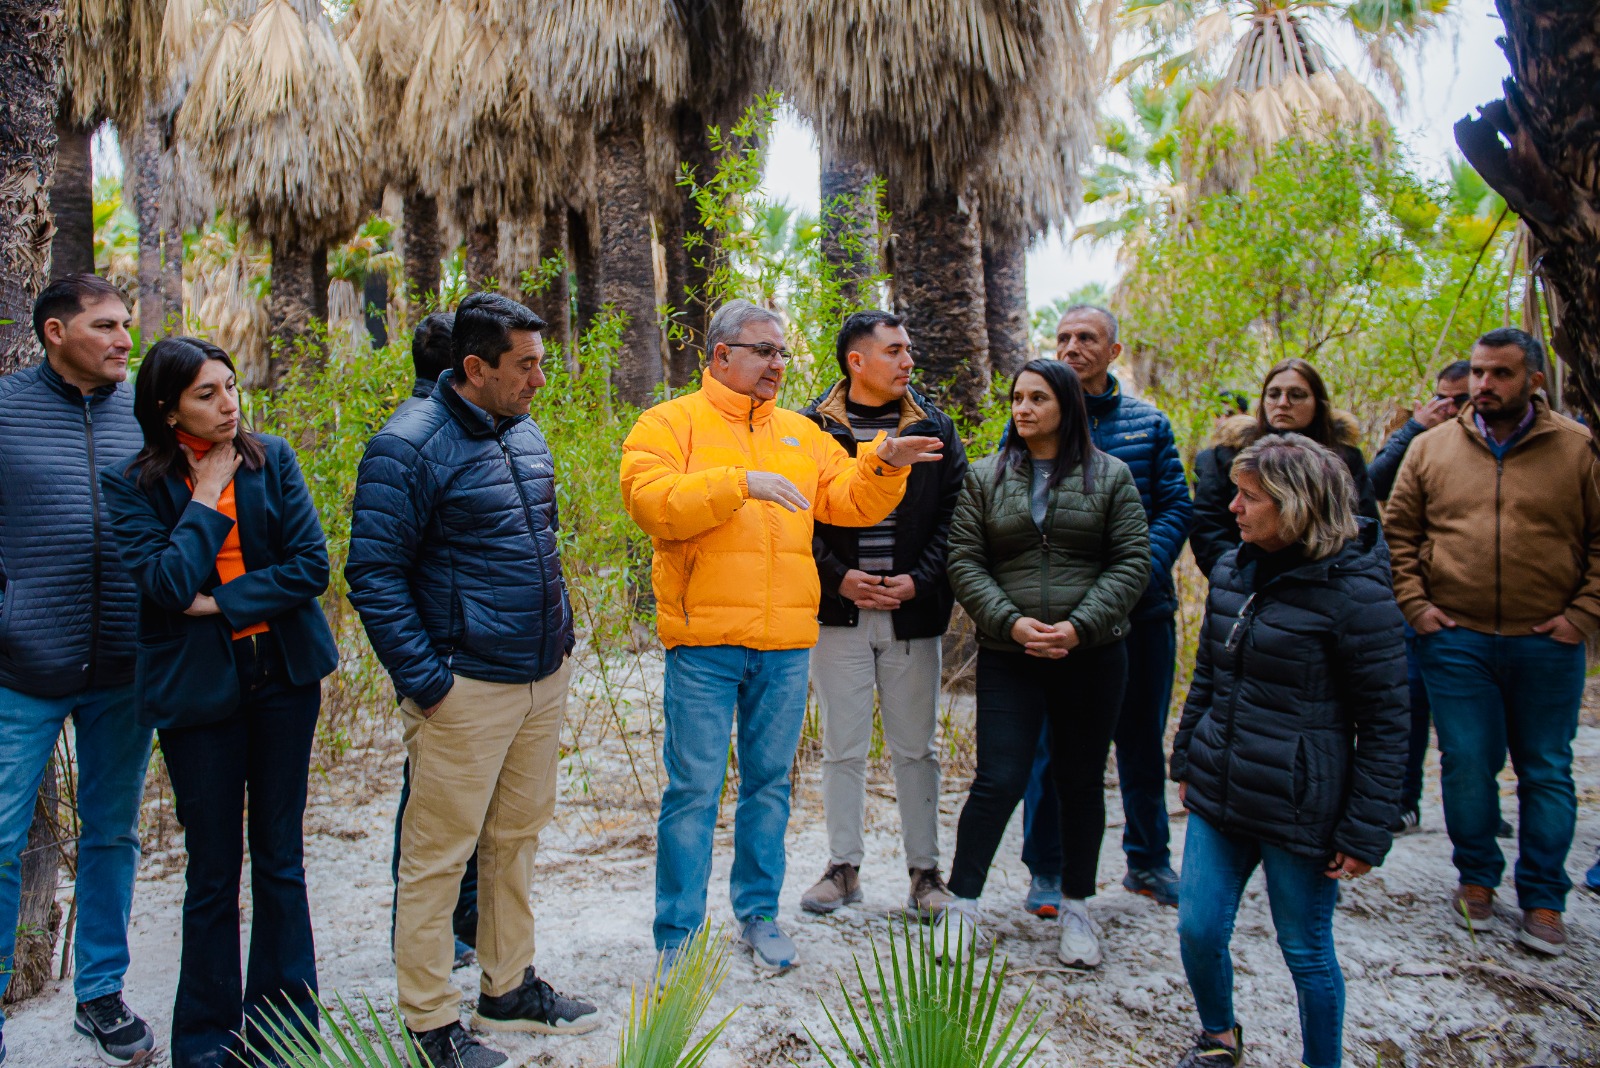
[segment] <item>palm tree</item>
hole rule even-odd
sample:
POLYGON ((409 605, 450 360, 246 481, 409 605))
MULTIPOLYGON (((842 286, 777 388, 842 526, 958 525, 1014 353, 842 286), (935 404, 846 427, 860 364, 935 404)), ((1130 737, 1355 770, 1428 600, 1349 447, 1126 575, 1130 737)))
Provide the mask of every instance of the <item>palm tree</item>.
POLYGON ((268 379, 275 387, 282 379, 293 344, 307 335, 313 317, 326 317, 326 245, 352 230, 366 203, 363 166, 367 128, 361 78, 350 50, 341 47, 317 0, 260 0, 250 15, 227 22, 214 35, 177 120, 181 137, 193 144, 223 207, 272 244, 272 293, 269 310, 275 342, 268 379))
POLYGON ((1557 0, 1497 0, 1496 5, 1506 31, 1501 43, 1513 70, 1504 97, 1479 109, 1481 118, 1465 117, 1455 125, 1456 142, 1477 171, 1523 220, 1537 245, 1536 272, 1545 285, 1553 348, 1572 371, 1592 426, 1600 425, 1600 224, 1600 147, 1592 133, 1600 114, 1594 88, 1600 80, 1600 7, 1557 0))

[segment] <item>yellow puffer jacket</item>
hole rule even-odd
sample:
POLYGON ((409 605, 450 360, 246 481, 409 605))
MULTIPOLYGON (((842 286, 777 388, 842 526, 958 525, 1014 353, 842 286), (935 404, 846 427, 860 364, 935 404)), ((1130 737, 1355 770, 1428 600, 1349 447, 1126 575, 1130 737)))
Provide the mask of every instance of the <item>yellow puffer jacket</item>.
POLYGON ((699 391, 645 410, 624 443, 621 471, 622 495, 630 516, 654 540, 653 581, 661 640, 667 647, 729 645, 765 650, 810 648, 817 640, 820 585, 812 553, 813 520, 841 526, 871 526, 882 520, 901 501, 910 467, 892 468, 876 457, 877 439, 853 457, 811 421, 796 412, 734 392, 707 374, 699 391), (790 512, 778 503, 748 499, 746 476, 751 470, 784 474, 813 505, 809 511, 790 512))

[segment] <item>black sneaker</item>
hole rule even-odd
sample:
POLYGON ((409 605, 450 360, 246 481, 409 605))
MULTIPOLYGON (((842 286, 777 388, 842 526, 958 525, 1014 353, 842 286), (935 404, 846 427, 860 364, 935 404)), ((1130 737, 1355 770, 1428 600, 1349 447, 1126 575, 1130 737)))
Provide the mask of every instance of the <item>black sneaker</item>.
POLYGON ((1125 889, 1131 892, 1149 897, 1161 905, 1169 907, 1178 907, 1180 878, 1169 866, 1155 869, 1129 869, 1122 882, 1125 889))
POLYGON ((509 1060, 505 1055, 481 1043, 456 1021, 439 1028, 421 1032, 410 1032, 412 1038, 432 1068, 498 1068, 509 1060))
POLYGON ((1231 1048, 1201 1032, 1197 1037, 1195 1044, 1177 1064, 1174 1068, 1232 1068, 1243 1063, 1245 1048, 1242 1039, 1242 1027, 1236 1026, 1233 1030, 1235 1045, 1231 1048))
POLYGON ((1420 809, 1415 807, 1401 812, 1391 828, 1391 834, 1395 837, 1406 836, 1417 833, 1420 829, 1420 809))
POLYGON ((523 983, 516 988, 500 996, 481 996, 471 1021, 474 1027, 489 1031, 530 1032, 549 1034, 583 1034, 600 1025, 600 1016, 595 1005, 556 993, 547 982, 537 978, 533 966, 525 968, 523 983))
POLYGON ((1504 840, 1515 840, 1517 836, 1516 831, 1510 822, 1502 818, 1499 821, 1496 833, 1496 837, 1504 840))
POLYGON ((118 991, 77 1005, 74 1029, 94 1042, 98 1056, 107 1064, 121 1068, 149 1063, 153 1059, 155 1046, 153 1034, 147 1023, 129 1010, 118 991))

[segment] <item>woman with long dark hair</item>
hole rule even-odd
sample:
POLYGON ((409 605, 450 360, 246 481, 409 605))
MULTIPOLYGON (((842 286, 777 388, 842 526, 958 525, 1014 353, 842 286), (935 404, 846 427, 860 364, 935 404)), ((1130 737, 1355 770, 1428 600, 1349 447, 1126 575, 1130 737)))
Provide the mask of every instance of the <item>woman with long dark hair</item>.
POLYGON ((999 453, 972 464, 952 519, 948 571, 953 590, 978 629, 976 776, 960 818, 949 887, 956 899, 937 919, 936 944, 944 952, 962 952, 977 939, 977 900, 1007 822, 1024 794, 1046 718, 1056 745, 1052 771, 1061 812, 1062 896, 1058 957, 1069 966, 1095 968, 1102 958, 1098 938, 1084 901, 1093 894, 1105 817, 1102 779, 1126 682, 1127 660, 1123 643, 1130 613, 1146 586, 1149 569, 1148 523, 1131 473, 1123 462, 1093 448, 1081 382, 1069 365, 1052 359, 1028 362, 1013 380, 1010 425, 999 453))
POLYGON ((282 439, 254 433, 244 425, 233 363, 222 349, 200 339, 174 336, 152 346, 136 379, 134 409, 146 442, 139 454, 106 470, 101 481, 123 562, 141 592, 135 687, 141 721, 158 729, 189 854, 180 969, 170 1049, 175 1068, 220 1068, 247 1056, 236 1035, 265 1050, 258 1023, 275 1009, 317 1020, 315 954, 305 885, 302 826, 310 755, 320 704, 320 680, 335 669, 338 651, 317 600, 329 581, 324 535, 292 449, 282 439), (239 952, 241 841, 247 831, 251 857, 253 915, 248 973, 242 984, 239 952))
POLYGON ((1356 514, 1377 521, 1377 501, 1360 446, 1361 431, 1353 415, 1332 408, 1325 385, 1317 369, 1306 360, 1290 357, 1274 365, 1265 376, 1255 415, 1239 415, 1222 420, 1214 433, 1212 446, 1198 453, 1194 461, 1195 503, 1190 545, 1202 573, 1207 576, 1226 552, 1240 545, 1240 532, 1229 507, 1237 492, 1230 473, 1234 457, 1255 442, 1269 436, 1296 432, 1340 456, 1351 475, 1356 514))

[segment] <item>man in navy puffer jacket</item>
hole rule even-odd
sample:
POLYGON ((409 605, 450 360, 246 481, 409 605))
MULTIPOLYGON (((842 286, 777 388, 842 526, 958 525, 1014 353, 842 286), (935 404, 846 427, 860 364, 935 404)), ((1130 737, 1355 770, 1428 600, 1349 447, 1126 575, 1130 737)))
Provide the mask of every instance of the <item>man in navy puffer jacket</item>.
MULTIPOLYGON (((1164 741, 1176 655, 1174 615, 1177 606, 1172 570, 1185 543, 1192 516, 1192 501, 1169 419, 1151 403, 1125 395, 1108 368, 1122 352, 1114 314, 1094 304, 1067 308, 1057 329, 1057 356, 1076 370, 1084 387, 1094 446, 1124 461, 1131 470, 1148 518, 1152 561, 1150 581, 1133 613, 1127 642, 1129 678, 1114 738, 1125 818, 1123 845, 1128 867, 1123 886, 1168 906, 1177 904, 1177 877, 1170 865, 1165 787, 1166 764, 1164 741)), ((1025 837, 1023 857, 1033 876, 1026 907, 1037 915, 1053 917, 1058 906, 1060 861, 1055 797, 1047 775, 1049 744, 1042 744, 1025 801, 1025 837)))
POLYGON ((411 794, 404 811, 394 947, 401 1011, 432 1063, 493 1066, 504 1062, 459 1026, 460 991, 449 980, 454 956, 451 922, 463 870, 476 844, 480 858, 478 955, 483 977, 474 1026, 491 1030, 581 1033, 599 1024, 594 1006, 556 994, 533 972, 533 917, 528 898, 538 835, 554 813, 559 735, 568 687, 573 620, 560 564, 553 457, 527 409, 543 382, 542 319, 498 293, 479 293, 461 302, 452 332, 453 365, 426 402, 393 418, 368 445, 358 476, 346 577, 370 641, 397 687, 411 772, 411 794))

